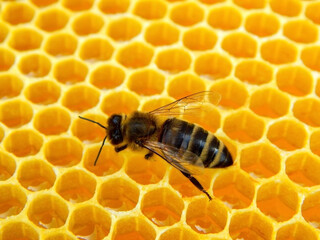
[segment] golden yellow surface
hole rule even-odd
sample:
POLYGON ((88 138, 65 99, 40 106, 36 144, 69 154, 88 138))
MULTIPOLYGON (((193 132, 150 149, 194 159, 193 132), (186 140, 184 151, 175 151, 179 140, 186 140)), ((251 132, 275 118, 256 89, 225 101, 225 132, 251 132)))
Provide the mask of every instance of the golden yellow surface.
POLYGON ((27 1, 1 1, 0 22, 0 240, 67 240, 71 239, 152 240, 242 239, 265 240, 303 239, 309 240, 320 239, 320 38, 320 1, 278 0, 192 0, 188 1, 168 0, 31 0, 27 1), (106 144, 96 167, 93 164, 105 132, 94 124, 78 119, 78 115, 91 118, 104 124, 112 113, 150 110, 186 95, 203 90, 217 91, 223 96, 219 105, 192 119, 217 135, 229 148, 235 160, 234 166, 227 169, 207 170, 197 178, 214 198, 211 202, 176 170, 171 168, 162 160, 146 161, 141 154, 127 150, 117 154, 110 144, 106 144))

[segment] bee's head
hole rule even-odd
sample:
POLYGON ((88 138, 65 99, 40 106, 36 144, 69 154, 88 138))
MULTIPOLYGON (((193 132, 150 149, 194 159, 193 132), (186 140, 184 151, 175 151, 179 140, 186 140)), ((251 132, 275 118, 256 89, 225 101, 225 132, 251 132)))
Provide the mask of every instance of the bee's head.
POLYGON ((115 115, 111 115, 109 119, 108 118, 107 134, 111 144, 115 145, 120 144, 123 140, 123 138, 121 128, 122 116, 117 114, 113 114, 115 115))

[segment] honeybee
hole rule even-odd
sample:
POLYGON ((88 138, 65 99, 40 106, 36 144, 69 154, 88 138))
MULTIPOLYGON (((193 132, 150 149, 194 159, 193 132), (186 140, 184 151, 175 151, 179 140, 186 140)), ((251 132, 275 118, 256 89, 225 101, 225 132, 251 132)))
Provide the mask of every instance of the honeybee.
POLYGON ((95 123, 106 130, 106 135, 102 143, 94 163, 96 164, 106 140, 115 146, 115 151, 119 152, 129 148, 133 150, 147 149, 147 152, 144 159, 148 159, 154 155, 158 156, 177 169, 186 177, 201 191, 206 194, 209 200, 213 199, 194 176, 197 172, 197 167, 208 168, 224 168, 233 164, 233 160, 231 155, 226 146, 216 137, 211 133, 196 124, 177 118, 186 114, 195 114, 199 113, 209 97, 211 102, 217 104, 221 98, 219 93, 208 91, 203 91, 182 98, 149 112, 144 112, 136 111, 129 115, 123 114, 115 114, 111 115, 107 122, 107 127, 90 119, 79 116, 82 119, 95 123))

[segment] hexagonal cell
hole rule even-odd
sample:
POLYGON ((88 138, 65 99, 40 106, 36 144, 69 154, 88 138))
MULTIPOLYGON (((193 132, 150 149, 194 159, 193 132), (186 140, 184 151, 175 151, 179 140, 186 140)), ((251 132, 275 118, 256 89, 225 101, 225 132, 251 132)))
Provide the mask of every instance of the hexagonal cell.
POLYGON ((255 192, 255 187, 251 178, 242 172, 238 170, 221 171, 221 172, 215 180, 213 186, 213 190, 214 196, 222 200, 229 207, 235 209, 239 209, 248 207, 252 202, 255 192))
POLYGON ((193 2, 186 2, 175 5, 171 10, 170 15, 171 20, 176 23, 183 26, 190 26, 202 21, 202 20, 204 16, 204 12, 202 8, 197 4, 193 2))
POLYGON ((104 23, 104 22, 103 18, 99 15, 88 12, 89 13, 84 13, 76 17, 72 25, 72 27, 75 33, 80 36, 83 36, 91 34, 98 33, 101 29, 104 23))
POLYGON ((226 226, 227 221, 228 217, 228 212, 226 206, 218 200, 214 199, 209 202, 206 198, 202 198, 191 202, 188 206, 186 214, 186 221, 189 226, 195 231, 199 233, 204 234, 217 233, 223 231, 226 226))
POLYGON ((313 153, 319 156, 320 156, 320 131, 316 131, 312 133, 310 137, 310 148, 313 153))
MULTIPOLYGON (((0 126, 0 142, 3 140, 5 132, 4 134, 4 128, 3 130, 2 126, 0 126)), ((0 176, 0 178, 1 178, 1 177, 0 176)))
POLYGON ((224 37, 222 41, 221 45, 224 50, 230 54, 235 57, 251 58, 255 56, 257 51, 257 44, 256 40, 247 34, 239 32, 237 33, 232 33, 224 37))
POLYGON ((32 3, 38 7, 44 7, 48 6, 57 2, 59 0, 30 0, 32 3))
POLYGON ((78 11, 82 11, 89 10, 92 6, 94 2, 94 0, 63 0, 62 5, 66 8, 70 10, 75 12, 78 11))
POLYGON ((144 220, 145 218, 140 216, 137 216, 133 217, 125 217, 121 219, 118 220, 115 224, 115 226, 111 240, 136 239, 151 240, 155 240, 156 236, 156 232, 152 226, 146 221, 144 220))
POLYGON ((73 138, 68 138, 59 136, 59 138, 54 139, 47 142, 44 149, 44 154, 46 159, 52 164, 56 166, 70 167, 79 163, 82 157, 82 153, 83 151, 81 143, 73 138))
POLYGON ((231 72, 232 68, 232 64, 228 58, 220 54, 216 53, 206 53, 197 57, 194 64, 194 70, 198 75, 209 78, 214 80, 227 77, 231 72))
POLYGON ((16 100, 12 100, 6 101, 0 105, 0 121, 3 123, 8 127, 13 128, 19 127, 26 124, 31 121, 31 120, 33 116, 33 111, 32 107, 28 102, 15 99, 16 100))
POLYGON ((117 56, 117 61, 125 67, 128 68, 139 68, 144 67, 150 64, 152 58, 154 53, 153 48, 152 48, 145 44, 140 42, 133 42, 120 49, 117 56))
POLYGON ((214 31, 209 29, 205 27, 196 27, 186 31, 183 36, 183 42, 185 46, 191 50, 198 51, 203 51, 211 49, 215 46, 217 40, 217 36, 214 32, 214 31))
POLYGON ((19 69, 23 74, 28 76, 30 77, 34 77, 38 78, 43 77, 49 74, 51 67, 51 63, 49 58, 44 55, 35 53, 34 54, 26 55, 21 58, 19 64, 19 69))
POLYGON ((72 232, 78 239, 85 238, 89 238, 99 240, 101 240, 109 234, 110 230, 111 222, 111 218, 109 214, 101 208, 91 204, 87 204, 74 209, 70 216, 69 221, 68 230, 72 232))
POLYGON ((312 70, 314 70, 320 72, 320 46, 313 46, 309 47, 306 47, 302 50, 301 55, 301 57, 300 57, 305 66, 306 66, 312 70))
POLYGON ((43 36, 38 32, 32 29, 30 29, 25 27, 23 28, 12 29, 11 38, 10 36, 9 42, 9 46, 16 50, 21 51, 25 51, 32 50, 40 48, 43 38, 43 36))
POLYGON ((130 17, 121 17, 123 18, 116 19, 110 22, 108 28, 107 33, 110 37, 116 41, 126 41, 130 40, 140 34, 142 26, 140 22, 134 18, 130 17))
POLYGON ((32 83, 25 89, 24 93, 26 98, 33 103, 36 104, 48 105, 57 102, 60 97, 60 93, 61 91, 59 85, 54 82, 50 80, 44 80, 42 81, 38 81, 34 83, 32 83))
POLYGON ((182 49, 169 49, 167 50, 163 50, 157 54, 155 62, 157 66, 159 69, 173 73, 177 73, 188 69, 191 63, 191 57, 188 52, 182 49))
POLYGON ((313 78, 309 70, 303 67, 299 66, 285 66, 287 67, 280 68, 277 73, 276 76, 277 85, 279 89, 293 95, 298 96, 304 96, 308 94, 312 91, 313 85, 313 78))
POLYGON ((15 25, 30 22, 33 18, 35 12, 33 8, 28 4, 21 2, 12 2, 9 4, 4 5, 4 9, 2 11, 2 19, 7 22, 13 25, 15 25))
POLYGON ((118 92, 113 91, 104 98, 101 104, 101 110, 109 116, 115 113, 123 113, 128 114, 138 109, 139 103, 139 99, 133 94, 129 92, 123 91, 116 91, 118 92))
POLYGON ((58 179, 55 187, 55 191, 62 197, 66 200, 72 203, 77 203, 81 202, 86 201, 92 198, 95 192, 96 188, 96 181, 94 177, 90 175, 85 171, 81 169, 74 169, 60 175, 58 179))
POLYGON ((94 165, 98 152, 100 148, 100 144, 96 145, 96 146, 88 148, 85 153, 83 163, 84 167, 88 170, 93 173, 97 176, 103 176, 110 175, 116 172, 121 169, 124 161, 122 154, 119 154, 115 152, 114 148, 109 145, 105 145, 103 148, 99 157, 99 161, 97 161, 96 165, 94 165))
POLYGON ((245 104, 248 98, 248 92, 246 89, 245 85, 234 80, 230 79, 225 79, 218 81, 214 82, 212 86, 210 87, 210 91, 216 92, 220 93, 221 97, 219 104, 220 105, 225 107, 237 109, 245 104))
POLYGON ((15 57, 14 53, 10 50, 4 48, 0 48, 0 71, 5 71, 9 70, 14 63, 15 61, 15 57))
POLYGON ((101 65, 92 71, 90 78, 90 82, 96 87, 102 90, 115 88, 121 85, 123 82, 125 78, 125 71, 121 68, 116 66, 110 65, 101 65))
POLYGON ((10 98, 15 97, 19 95, 23 87, 23 81, 15 75, 8 73, 3 73, 5 74, 0 74, 0 87, 1 85, 0 94, 0 99, 3 98, 10 98))
POLYGON ((59 8, 50 8, 50 9, 40 12, 36 20, 36 26, 41 29, 45 31, 50 32, 56 31, 64 28, 66 25, 68 21, 69 17, 66 11, 62 10, 59 8))
POLYGON ((27 199, 27 197, 23 190, 16 184, 5 184, 0 186, 0 219, 5 219, 11 216, 19 214, 23 209, 25 206, 27 199))
POLYGON ((175 240, 179 239, 190 240, 199 240, 199 239, 198 235, 191 231, 183 227, 179 227, 181 226, 177 227, 170 228, 162 233, 159 238, 159 240, 175 240))
POLYGON ((244 0, 246 1, 242 0, 233 0, 234 3, 243 8, 248 9, 261 9, 265 8, 267 1, 265 0, 244 0))
POLYGON ((297 57, 297 48, 294 44, 282 39, 275 39, 273 40, 269 40, 265 42, 261 45, 260 53, 262 58, 267 61, 274 64, 285 64, 290 63, 295 61, 297 57))
POLYGON ((227 116, 224 122, 223 130, 230 138, 238 141, 242 143, 248 143, 256 141, 260 139, 264 133, 265 125, 264 121, 260 118, 248 111, 244 110, 240 110, 227 116))
POLYGON ((32 130, 26 129, 20 129, 10 133, 5 139, 4 142, 4 146, 7 151, 14 154, 15 156, 19 157, 23 157, 37 154, 40 150, 42 146, 43 142, 41 135, 36 132, 32 130))
POLYGON ((134 14, 148 20, 160 19, 164 17, 166 13, 167 9, 167 6, 165 2, 157 0, 156 1, 152 0, 141 0, 143 1, 139 1, 135 4, 133 12, 134 14))
POLYGON ((255 211, 248 211, 244 212, 237 213, 232 216, 229 228, 229 233, 232 239, 248 239, 271 240, 272 238, 273 228, 272 224, 269 219, 260 215, 255 211))
POLYGON ((3 42, 6 38, 9 32, 9 29, 5 23, 1 22, 0 23, 0 42, 3 42))
POLYGON ((288 38, 296 42, 301 43, 311 43, 317 41, 318 37, 318 31, 317 26, 314 25, 314 24, 307 20, 295 20, 286 23, 283 28, 283 34, 288 38))
POLYGON ((28 208, 28 212, 27 213, 29 220, 38 226, 47 229, 54 228, 58 228, 65 225, 68 214, 69 213, 67 204, 60 198, 54 195, 48 194, 47 193, 39 195, 32 199, 28 208))
POLYGON ((141 111, 148 112, 149 112, 160 107, 170 103, 174 101, 173 99, 165 97, 166 98, 159 97, 161 98, 155 98, 147 100, 144 102, 142 108, 141 106, 141 111))
POLYGON ((84 81, 88 72, 88 68, 87 65, 75 59, 71 58, 69 59, 61 60, 55 64, 54 72, 54 76, 57 80, 58 81, 64 84, 72 84, 84 81))
POLYGON ((201 2, 207 4, 214 4, 226 1, 224 0, 198 0, 201 2))
POLYGON ((42 239, 47 240, 76 240, 76 237, 73 235, 72 235, 64 230, 62 230, 58 231, 48 232, 47 235, 42 239))
POLYGON ((307 133, 305 128, 302 124, 292 120, 285 120, 285 119, 272 123, 274 124, 270 125, 267 133, 267 137, 271 143, 272 143, 283 150, 290 151, 291 151, 302 148, 305 146, 307 139, 307 133))
POLYGON ((275 15, 261 12, 259 13, 253 13, 247 16, 245 22, 245 29, 249 32, 259 37, 264 37, 273 35, 278 32, 278 31, 280 27, 280 23, 278 19, 275 15))
POLYGON ((122 178, 113 178, 102 183, 98 192, 97 201, 98 199, 99 204, 106 208, 118 211, 128 211, 136 207, 139 200, 139 194, 140 196, 139 188, 133 183, 122 178))
POLYGON ((242 20, 242 16, 240 12, 236 8, 227 6, 223 6, 221 7, 216 7, 211 9, 213 10, 210 11, 207 19, 208 23, 211 27, 223 30, 233 30, 239 28, 241 24, 242 20))
POLYGON ((8 179, 15 173, 16 167, 16 163, 14 159, 10 155, 5 152, 0 151, 0 181, 4 181, 8 179))
POLYGON ((293 109, 293 113, 296 118, 305 123, 311 126, 315 127, 319 127, 320 125, 320 101, 314 98, 307 98, 305 99, 297 100, 294 104, 293 109))
POLYGON ((269 3, 272 10, 272 11, 285 16, 291 17, 298 16, 302 9, 302 3, 298 0, 282 0, 284 1, 271 0, 270 3, 269 3))
POLYGON ((320 193, 319 191, 317 192, 312 192, 308 195, 305 198, 303 202, 301 207, 301 211, 302 215, 307 222, 312 226, 316 228, 320 229, 320 193))
POLYGON ((318 235, 314 230, 314 229, 304 224, 304 223, 294 221, 296 222, 289 224, 285 225, 278 229, 278 230, 276 234, 276 240, 296 239, 299 240, 306 239, 310 240, 314 240, 318 239, 318 235))
POLYGON ((62 56, 73 55, 76 50, 78 42, 76 37, 68 33, 55 33, 57 34, 49 35, 44 47, 46 52, 54 56, 62 56))
POLYGON ((145 36, 146 41, 155 46, 161 46, 170 45, 176 43, 179 39, 179 29, 177 28, 173 25, 169 23, 165 22, 152 22, 147 28, 145 32, 145 36))
MULTIPOLYGON (((315 88, 315 92, 320 98, 320 77, 317 81, 317 83, 315 88)), ((0 77, 0 84, 1 82, 1 75, 0 77)), ((1 97, 1 92, 0 95, 1 97)))
POLYGON ((99 4, 99 8, 103 13, 108 14, 113 14, 122 13, 126 12, 130 4, 130 1, 128 0, 100 0, 99 4))
POLYGON ((128 88, 133 91, 140 95, 145 95, 147 96, 159 94, 163 93, 165 81, 165 76, 160 73, 157 71, 150 69, 143 69, 145 70, 136 71, 129 77, 128 84, 128 88))
MULTIPOLYGON (((306 7, 305 12, 305 16, 315 23, 318 24, 320 24, 320 17, 318 13, 319 13, 320 9, 320 3, 318 2, 310 2, 306 7)), ((297 0, 296 0, 296 1, 300 2, 297 0)))
POLYGON ((92 38, 87 40, 82 44, 80 51, 80 56, 83 60, 96 61, 104 61, 109 59, 112 55, 114 49, 113 47, 107 40, 103 39, 95 38, 97 39, 92 38))
POLYGON ((157 160, 155 161, 147 161, 142 153, 138 154, 134 154, 129 158, 125 167, 125 171, 128 176, 136 182, 143 185, 152 184, 158 183, 164 176, 166 172, 167 167, 167 163, 157 157, 152 158, 152 160, 157 160))
POLYGON ((24 222, 20 222, 19 220, 15 220, 8 223, 3 226, 1 231, 0 236, 2 240, 17 240, 21 239, 28 240, 39 240, 39 235, 37 231, 32 227, 28 224, 24 222))

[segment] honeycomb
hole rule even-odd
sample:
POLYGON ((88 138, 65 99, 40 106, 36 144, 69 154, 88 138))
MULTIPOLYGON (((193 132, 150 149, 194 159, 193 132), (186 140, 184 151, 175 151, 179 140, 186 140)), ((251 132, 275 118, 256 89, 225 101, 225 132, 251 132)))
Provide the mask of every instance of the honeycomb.
POLYGON ((134 239, 147 240, 254 239, 263 240, 306 239, 311 240, 320 239, 320 48, 319 42, 320 20, 320 1, 280 0, 82 0, 39 0, 17 1, 1 1, 0 33, 0 240, 48 240, 95 239, 126 240, 134 239), (112 113, 129 113, 135 110, 148 111, 189 94, 205 90, 219 92, 222 98, 219 104, 191 119, 212 132, 228 146, 236 163, 227 169, 207 170, 197 177, 213 198, 211 202, 176 170, 160 159, 146 161, 140 153, 127 150, 116 154, 111 144, 106 144, 97 165, 92 165, 106 132, 96 125, 79 119, 78 114, 104 124, 112 113))

